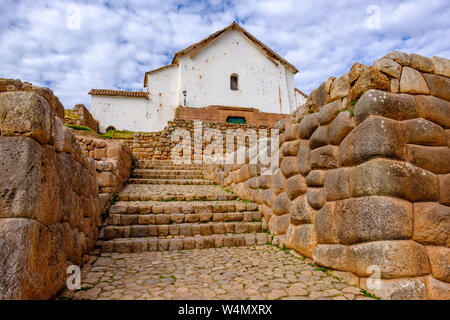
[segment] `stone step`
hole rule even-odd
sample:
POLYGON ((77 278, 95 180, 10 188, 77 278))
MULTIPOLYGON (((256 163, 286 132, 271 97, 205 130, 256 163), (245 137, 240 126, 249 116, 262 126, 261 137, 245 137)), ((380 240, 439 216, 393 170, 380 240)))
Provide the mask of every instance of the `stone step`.
POLYGON ((138 169, 148 169, 161 170, 159 169, 168 170, 203 170, 205 166, 201 165, 184 165, 164 164, 144 164, 138 163, 135 168, 138 169))
MULTIPOLYGON (((215 234, 223 234, 227 233, 234 234, 257 233, 262 231, 262 221, 257 222, 217 222, 195 223, 165 224, 132 225, 128 226, 109 225, 104 228, 103 239, 106 240, 111 240, 119 238, 130 238, 158 236, 190 236, 201 235, 205 236, 215 234)), ((159 218, 164 216, 156 216, 159 218)))
POLYGON ((128 181, 129 184, 164 184, 185 185, 215 185, 214 181, 207 180, 203 179, 179 179, 181 178, 174 179, 168 178, 170 179, 166 179, 138 178, 130 178, 128 181))
POLYGON ((233 200, 238 198, 235 194, 225 191, 221 187, 214 185, 159 185, 137 184, 128 184, 118 196, 119 200, 124 201, 147 201, 151 200, 158 201, 205 201, 203 200, 214 201, 233 200))
POLYGON ((133 173, 131 177, 132 178, 156 179, 203 179, 203 176, 200 174, 173 174, 161 173, 163 174, 155 173, 133 173))
POLYGON ((166 214, 162 213, 156 214, 152 213, 146 214, 110 214, 108 218, 109 225, 122 226, 134 225, 163 224, 171 224, 194 223, 199 222, 203 223, 208 222, 248 222, 261 221, 262 217, 262 213, 258 211, 245 211, 243 212, 237 212, 197 213, 185 214, 181 213, 175 214, 166 214))
POLYGON ((148 169, 142 169, 138 168, 140 169, 135 169, 133 170, 133 174, 157 174, 180 175, 184 174, 197 175, 202 175, 202 170, 168 170, 162 169, 158 170, 148 169))
POLYGON ((129 238, 121 238, 112 240, 104 241, 102 247, 102 253, 109 253, 113 252, 122 253, 133 253, 151 251, 184 250, 208 248, 261 245, 269 243, 272 237, 265 233, 249 233, 245 234, 217 234, 206 236, 194 236, 184 237, 180 236, 166 237, 129 238))
POLYGON ((241 212, 248 211, 258 211, 258 205, 255 203, 236 200, 230 201, 196 201, 192 202, 178 201, 120 201, 110 207, 109 212, 111 214, 148 214, 152 213, 157 214, 186 214, 217 213, 241 212))

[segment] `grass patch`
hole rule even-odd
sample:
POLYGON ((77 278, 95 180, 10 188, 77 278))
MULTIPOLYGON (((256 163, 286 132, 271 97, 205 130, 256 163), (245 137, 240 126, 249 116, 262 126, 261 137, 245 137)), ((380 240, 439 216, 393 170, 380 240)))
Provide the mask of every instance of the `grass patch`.
POLYGON ((351 101, 346 104, 349 106, 354 106, 358 103, 359 99, 356 99, 358 100, 351 101))
POLYGON ((372 299, 380 300, 380 298, 375 295, 371 293, 366 291, 367 290, 361 289, 360 290, 363 294, 365 297, 374 298, 372 299))
POLYGON ((308 109, 308 114, 310 114, 314 113, 314 110, 311 108, 308 109))
POLYGON ((68 127, 74 130, 83 131, 89 131, 93 133, 96 133, 90 128, 85 126, 79 125, 74 125, 64 124, 64 126, 68 127))
POLYGON ((80 115, 79 115, 75 113, 74 113, 72 109, 65 109, 64 112, 64 117, 70 119, 74 120, 78 120, 80 117, 80 115))
POLYGON ((119 200, 118 194, 114 194, 112 198, 109 200, 110 204, 111 205, 115 205, 119 200))

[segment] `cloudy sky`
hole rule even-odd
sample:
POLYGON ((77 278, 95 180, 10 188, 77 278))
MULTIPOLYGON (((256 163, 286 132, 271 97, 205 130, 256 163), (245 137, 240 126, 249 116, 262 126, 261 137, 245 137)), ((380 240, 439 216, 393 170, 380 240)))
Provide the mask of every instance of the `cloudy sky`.
POLYGON ((79 102, 89 106, 90 97, 87 93, 92 88, 104 88, 134 90, 142 90, 144 72, 162 66, 170 62, 175 52, 236 21, 251 33, 301 70, 296 76, 296 87, 308 94, 330 76, 337 76, 348 71, 354 61, 369 64, 393 49, 430 56, 436 55, 450 58, 450 0, 374 0, 370 1, 352 0, 235 0, 222 1, 214 0, 187 0, 183 1, 161 0, 106 0, 63 1, 26 0, 0 0, 0 77, 16 78, 53 89, 67 109, 79 102))

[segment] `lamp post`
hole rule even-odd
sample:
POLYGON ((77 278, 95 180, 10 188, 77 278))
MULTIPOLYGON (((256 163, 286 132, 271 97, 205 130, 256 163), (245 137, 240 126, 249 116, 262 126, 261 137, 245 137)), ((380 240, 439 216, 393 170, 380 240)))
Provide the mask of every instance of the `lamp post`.
POLYGON ((182 92, 184 96, 184 106, 186 106, 186 99, 187 91, 185 90, 183 91, 182 92))

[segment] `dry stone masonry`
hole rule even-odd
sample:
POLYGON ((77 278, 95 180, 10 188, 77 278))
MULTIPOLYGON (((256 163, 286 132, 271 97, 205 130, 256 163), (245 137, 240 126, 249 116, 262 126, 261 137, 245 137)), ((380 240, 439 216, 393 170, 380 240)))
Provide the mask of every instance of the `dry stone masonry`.
POLYGON ((374 271, 374 266, 380 270, 382 287, 373 291, 384 299, 450 299, 450 197, 450 60, 438 57, 430 58, 393 51, 369 67, 355 62, 349 73, 328 80, 312 92, 306 103, 306 113, 295 113, 281 124, 279 168, 270 175, 260 175, 261 171, 257 165, 209 165, 204 176, 223 184, 242 198, 257 202, 275 242, 291 248, 322 266, 351 273, 359 279, 359 286, 367 289, 368 278, 374 271))

